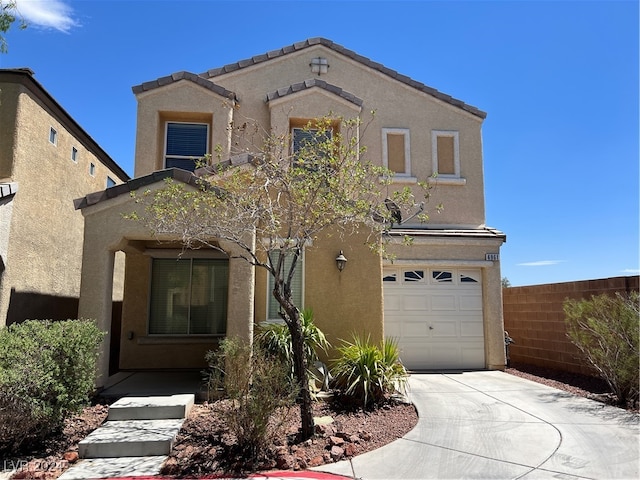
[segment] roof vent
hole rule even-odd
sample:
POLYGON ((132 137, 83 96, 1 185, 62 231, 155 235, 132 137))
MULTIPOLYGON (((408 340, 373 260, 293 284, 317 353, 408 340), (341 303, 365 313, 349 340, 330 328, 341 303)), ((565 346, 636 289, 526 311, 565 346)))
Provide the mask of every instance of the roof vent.
POLYGON ((322 74, 327 74, 329 66, 327 58, 317 57, 313 58, 310 64, 312 74, 315 73, 319 76, 322 74))

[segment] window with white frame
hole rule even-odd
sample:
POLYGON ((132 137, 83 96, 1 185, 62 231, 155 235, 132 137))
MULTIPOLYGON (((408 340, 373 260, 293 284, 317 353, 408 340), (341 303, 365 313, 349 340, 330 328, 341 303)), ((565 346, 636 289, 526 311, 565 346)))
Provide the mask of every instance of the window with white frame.
POLYGON ((452 131, 432 130, 432 147, 433 171, 437 173, 437 177, 445 179, 450 178, 460 179, 459 135, 458 131, 452 131))
POLYGON ((165 149, 165 168, 178 168, 189 171, 194 171, 196 167, 196 162, 208 153, 209 133, 209 125, 204 123, 166 122, 165 149))
POLYGON ((382 145, 383 165, 398 176, 411 176, 410 144, 410 136, 409 129, 399 128, 382 128, 382 145))
POLYGON ((49 138, 50 143, 57 146, 57 142, 58 136, 57 130, 52 127, 50 127, 49 138))
POLYGON ((71 160, 75 163, 77 163, 78 159, 78 152, 77 148, 73 147, 72 146, 71 155, 71 160))
POLYGON ((90 163, 89 168, 89 172, 91 176, 95 176, 96 171, 96 167, 94 163, 90 163))
MULTIPOLYGON (((301 310, 303 307, 303 289, 304 267, 304 253, 297 259, 296 268, 292 281, 291 287, 293 303, 301 310)), ((280 305, 273 295, 274 280, 272 275, 268 273, 267 292, 267 319, 270 321, 281 320, 279 313, 280 305)), ((286 256, 284 263, 285 276, 287 275, 293 260, 291 256, 286 256)), ((272 263, 278 262, 279 251, 273 251, 270 256, 272 263)))
POLYGON ((222 335, 226 334, 228 286, 228 259, 183 258, 179 259, 167 258, 153 258, 152 263, 151 288, 148 333, 154 335, 222 335))

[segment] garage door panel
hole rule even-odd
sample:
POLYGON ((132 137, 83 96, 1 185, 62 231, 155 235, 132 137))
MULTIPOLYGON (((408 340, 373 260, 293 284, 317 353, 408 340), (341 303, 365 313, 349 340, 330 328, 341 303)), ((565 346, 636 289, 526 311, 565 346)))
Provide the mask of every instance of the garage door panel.
POLYGON ((402 330, 403 336, 414 337, 430 337, 430 331, 428 325, 423 321, 419 322, 405 322, 404 327, 402 330))
POLYGON ((456 299, 455 295, 445 295, 439 294, 437 295, 431 295, 432 311, 456 311, 456 299))
POLYGON ((458 337, 457 325, 453 322, 432 322, 433 329, 431 331, 434 338, 458 337))
POLYGON ((429 309, 429 297, 425 295, 403 295, 402 298, 402 304, 403 310, 408 311, 423 311, 429 309))
POLYGON ((467 311, 482 311, 482 299, 481 295, 476 295, 462 294, 457 298, 459 298, 460 310, 467 311))
POLYGON ((483 338, 484 334, 483 325, 478 322, 466 322, 462 321, 464 322, 460 322, 460 337, 466 337, 483 338))
POLYGON ((481 273, 480 269, 438 269, 438 275, 434 276, 435 270, 424 267, 393 267, 389 270, 396 272, 396 282, 384 282, 384 292, 385 336, 397 338, 401 359, 408 369, 442 369, 485 368, 485 363, 481 273), (417 281, 409 281, 405 271, 416 271, 416 269, 425 271, 424 277, 417 281), (445 273, 447 277, 447 282, 442 280, 445 273))

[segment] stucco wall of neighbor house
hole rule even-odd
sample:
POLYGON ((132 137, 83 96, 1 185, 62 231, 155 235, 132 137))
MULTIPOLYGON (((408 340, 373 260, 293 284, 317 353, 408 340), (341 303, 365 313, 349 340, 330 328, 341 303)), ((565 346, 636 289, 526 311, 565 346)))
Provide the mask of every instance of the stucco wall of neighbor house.
POLYGON ((640 276, 629 276, 549 284, 503 288, 505 328, 516 343, 510 346, 510 354, 511 362, 540 366, 565 371, 595 376, 596 372, 587 365, 578 349, 574 346, 566 335, 565 319, 563 304, 566 298, 578 300, 605 293, 638 291, 640 287, 640 276))
POLYGON ((220 145, 221 149, 219 153, 224 160, 229 157, 231 133, 228 129, 233 115, 233 101, 186 80, 168 85, 163 88, 142 93, 138 97, 135 163, 135 176, 140 177, 164 168, 165 134, 165 121, 209 123, 210 127, 209 150, 214 155, 216 144, 220 145))
POLYGON ((10 233, 6 265, 0 292, 0 324, 18 322, 30 318, 47 318, 58 319, 76 316, 79 291, 82 256, 82 240, 84 224, 82 214, 74 210, 73 199, 106 187, 107 174, 119 184, 118 176, 111 171, 68 129, 66 124, 23 84, 1 84, 3 110, 16 108, 13 119, 2 118, 0 158, 3 172, 11 174, 10 180, 20 186, 13 200, 10 233), (49 140, 51 126, 57 131, 57 144, 52 144, 49 140), (72 147, 78 150, 77 162, 71 161, 72 147), (7 132, 15 131, 12 141, 5 143, 7 132), (95 175, 89 175, 90 163, 95 164, 95 175), (13 152, 4 150, 13 146, 13 152))
POLYGON ((7 181, 11 179, 12 175, 14 155, 14 149, 16 121, 20 86, 12 83, 0 82, 0 112, 0 181, 7 181))
POLYGON ((407 265, 427 265, 463 268, 480 268, 482 272, 482 287, 483 295, 482 302, 485 339, 485 360, 486 368, 503 370, 505 366, 505 354, 504 347, 502 298, 500 294, 500 261, 485 261, 485 254, 496 252, 502 243, 500 239, 484 239, 462 238, 432 237, 426 238, 417 236, 413 238, 413 244, 408 246, 400 244, 398 240, 388 247, 389 253, 395 256, 394 264, 407 265))

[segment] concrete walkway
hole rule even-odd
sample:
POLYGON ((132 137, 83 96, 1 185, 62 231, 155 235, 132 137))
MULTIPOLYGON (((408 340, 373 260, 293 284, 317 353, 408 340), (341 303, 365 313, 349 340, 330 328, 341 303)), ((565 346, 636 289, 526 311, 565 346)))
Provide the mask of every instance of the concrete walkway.
POLYGON ((417 407, 420 418, 418 425, 404 437, 382 448, 342 462, 320 466, 316 470, 362 479, 520 479, 533 480, 553 478, 574 479, 640 479, 639 416, 552 388, 501 372, 483 371, 454 374, 414 374, 410 379, 410 398, 417 407))

